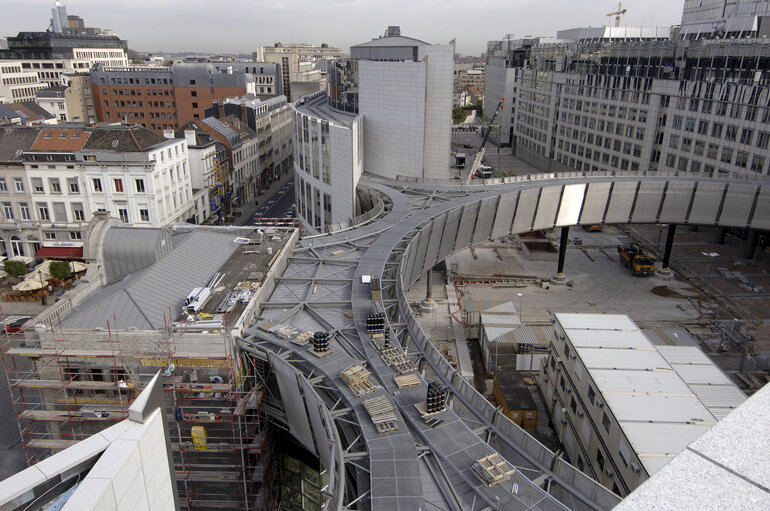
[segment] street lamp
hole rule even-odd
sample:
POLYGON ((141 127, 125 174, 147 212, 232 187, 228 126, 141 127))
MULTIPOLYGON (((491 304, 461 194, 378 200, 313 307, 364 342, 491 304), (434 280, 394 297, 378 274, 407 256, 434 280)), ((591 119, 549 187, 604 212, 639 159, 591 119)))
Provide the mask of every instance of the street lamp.
POLYGON ((520 322, 523 326, 523 293, 517 293, 517 295, 520 299, 520 310, 519 308, 520 316, 520 322))

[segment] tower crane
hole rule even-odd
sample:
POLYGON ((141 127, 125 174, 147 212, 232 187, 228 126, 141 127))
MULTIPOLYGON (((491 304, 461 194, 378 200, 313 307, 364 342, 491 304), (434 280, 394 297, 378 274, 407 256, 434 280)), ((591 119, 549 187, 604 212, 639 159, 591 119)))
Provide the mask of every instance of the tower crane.
POLYGON ((472 164, 468 175, 465 181, 465 184, 469 184, 479 167, 483 158, 485 150, 485 145, 491 132, 494 121, 504 102, 504 98, 500 98, 500 99, 491 119, 488 127, 481 144, 472 164))
POLYGON ((619 27, 621 15, 625 14, 627 11, 627 9, 622 8, 622 3, 618 3, 613 12, 606 14, 607 17, 615 16, 615 27, 619 27))

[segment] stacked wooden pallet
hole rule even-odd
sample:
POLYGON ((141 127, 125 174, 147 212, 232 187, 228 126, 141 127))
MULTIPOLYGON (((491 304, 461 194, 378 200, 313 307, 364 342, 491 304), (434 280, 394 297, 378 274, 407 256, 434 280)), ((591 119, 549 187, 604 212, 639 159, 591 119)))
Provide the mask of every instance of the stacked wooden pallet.
POLYGON ((387 398, 383 396, 379 396, 367 400, 363 402, 365 408, 369 414, 371 419, 380 434, 398 430, 397 419, 394 410, 387 398))
POLYGON ((392 347, 391 348, 383 349, 381 353, 383 360, 388 366, 392 366, 398 373, 403 374, 417 371, 417 368, 398 348, 392 347))
POLYGON ((394 376, 394 380, 399 388, 406 388, 421 385, 421 380, 417 375, 412 373, 413 374, 399 375, 394 376))
POLYGON ((352 364, 340 373, 343 380, 359 398, 374 392, 375 390, 373 386, 369 381, 370 372, 362 366, 357 364, 352 364))
POLYGON ((481 478, 488 487, 494 486, 510 479, 515 472, 514 468, 498 454, 493 454, 477 460, 472 467, 473 471, 481 478))

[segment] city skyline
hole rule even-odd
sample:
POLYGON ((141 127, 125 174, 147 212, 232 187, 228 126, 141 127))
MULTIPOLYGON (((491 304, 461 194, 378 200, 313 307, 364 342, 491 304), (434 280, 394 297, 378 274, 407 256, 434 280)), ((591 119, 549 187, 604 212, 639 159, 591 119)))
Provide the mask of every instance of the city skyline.
MULTIPOLYGON (((444 44, 455 38, 457 52, 466 55, 479 55, 486 50, 486 42, 513 33, 514 37, 535 36, 554 36, 558 30, 579 27, 608 25, 611 19, 606 16, 615 6, 583 1, 552 0, 544 4, 527 0, 513 3, 491 0, 469 4, 453 0, 445 3, 396 1, 387 3, 359 0, 251 2, 236 0, 227 1, 221 10, 214 12, 209 4, 198 0, 153 2, 138 0, 122 8, 95 0, 64 1, 68 14, 83 17, 87 26, 113 29, 134 49, 144 52, 164 51, 169 52, 248 53, 258 46, 282 43, 327 44, 344 48, 366 41, 382 33, 383 25, 401 25, 403 33, 436 44, 444 44), (148 18, 151 11, 151 17, 164 25, 162 30, 148 18)), ((53 2, 49 0, 4 0, 4 17, 0 21, 0 37, 9 37, 23 31, 45 31, 53 2)), ((629 10, 621 21, 621 26, 669 26, 680 22, 683 2, 679 0, 673 5, 662 0, 652 0, 648 2, 625 2, 623 7, 629 10)))

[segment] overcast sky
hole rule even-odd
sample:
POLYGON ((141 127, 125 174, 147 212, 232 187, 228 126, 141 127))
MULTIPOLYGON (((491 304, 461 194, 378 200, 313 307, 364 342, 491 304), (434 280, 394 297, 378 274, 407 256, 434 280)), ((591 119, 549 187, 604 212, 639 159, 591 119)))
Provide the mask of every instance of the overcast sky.
MULTIPOLYGON (((257 46, 283 42, 319 44, 323 42, 347 49, 351 45, 366 41, 383 33, 387 25, 400 25, 403 34, 433 43, 445 43, 454 38, 457 42, 457 51, 466 55, 481 55, 488 40, 500 39, 510 32, 517 38, 527 35, 555 35, 557 30, 586 26, 599 26, 609 23, 605 13, 615 10, 614 0, 603 2, 592 0, 217 0, 131 0, 125 3, 100 0, 63 0, 69 14, 82 16, 87 26, 113 29, 135 49, 142 51, 185 51, 217 53, 250 52, 257 46)), ((44 30, 48 27, 53 0, 0 0, 0 36, 7 37, 22 31, 44 30)), ((680 22, 683 0, 626 0, 623 5, 628 11, 620 24, 626 26, 669 26, 680 22)))

